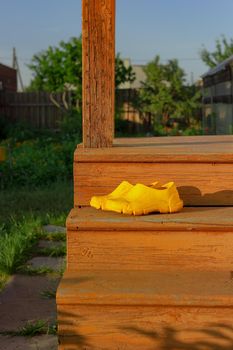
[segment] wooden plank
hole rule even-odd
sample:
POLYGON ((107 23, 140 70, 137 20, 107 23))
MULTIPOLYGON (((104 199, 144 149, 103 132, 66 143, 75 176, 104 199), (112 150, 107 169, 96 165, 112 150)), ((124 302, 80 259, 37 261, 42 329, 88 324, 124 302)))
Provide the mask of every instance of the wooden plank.
POLYGON ((104 270, 100 271, 89 271, 75 272, 69 271, 65 273, 58 289, 56 298, 59 305, 133 305, 175 306, 233 307, 232 280, 232 275, 229 271, 213 272, 201 271, 181 272, 177 271, 177 273, 171 272, 139 271, 115 271, 104 270))
POLYGON ((175 274, 180 271, 229 271, 233 271, 233 262, 232 258, 233 244, 233 230, 231 227, 231 232, 224 231, 188 231, 190 230, 177 231, 170 226, 170 230, 159 231, 150 231, 141 227, 141 231, 72 231, 67 231, 67 268, 69 271, 100 270, 106 270, 106 266, 111 271, 118 270, 127 271, 131 270, 138 271, 161 271, 166 272, 171 271, 175 274))
MULTIPOLYGON (((185 163, 172 163, 142 162, 128 162, 84 163, 82 162, 74 164, 74 200, 75 206, 80 205, 89 205, 91 197, 95 195, 104 195, 111 192, 120 184, 122 180, 127 180, 133 184, 140 183, 148 185, 155 181, 159 181, 163 184, 173 180, 178 188, 179 193, 185 204, 190 206, 233 205, 233 163, 190 163, 189 161, 185 163)), ((130 159, 135 159, 133 154, 130 159)))
POLYGON ((119 231, 133 231, 150 230, 154 231, 158 230, 162 231, 167 230, 177 231, 181 230, 196 231, 210 230, 215 231, 224 231, 233 232, 233 207, 204 207, 184 208, 180 213, 166 214, 153 214, 141 216, 132 216, 99 210, 89 207, 73 208, 69 215, 66 223, 67 229, 76 231, 79 230, 88 231, 92 230, 119 231))
POLYGON ((233 271, 232 253, 233 249, 233 207, 227 208, 221 207, 217 208, 185 208, 182 212, 174 214, 159 214, 136 217, 101 211, 90 208, 72 209, 67 221, 67 270, 105 270, 107 265, 109 270, 133 270, 140 271, 144 270, 163 271, 201 271, 205 270, 212 271, 233 271))
POLYGON ((164 162, 172 163, 181 162, 198 163, 202 162, 215 163, 233 163, 233 135, 207 136, 183 137, 163 137, 141 138, 130 138, 114 139, 114 147, 103 149, 86 149, 82 147, 78 147, 75 152, 74 157, 74 162, 92 162, 99 163, 114 162, 125 163, 133 162, 150 163, 155 162, 159 163, 164 162))
POLYGON ((83 143, 84 147, 111 147, 113 139, 114 111, 115 81, 115 0, 83 0, 83 19, 82 32, 83 48, 82 52, 83 72, 83 143))
POLYGON ((139 305, 134 307, 88 306, 63 305, 58 307, 59 337, 59 350, 86 350, 84 349, 98 350, 178 350, 182 349, 187 350, 207 349, 216 350, 233 349, 233 327, 232 329, 233 318, 232 308, 165 307, 144 307, 139 305))

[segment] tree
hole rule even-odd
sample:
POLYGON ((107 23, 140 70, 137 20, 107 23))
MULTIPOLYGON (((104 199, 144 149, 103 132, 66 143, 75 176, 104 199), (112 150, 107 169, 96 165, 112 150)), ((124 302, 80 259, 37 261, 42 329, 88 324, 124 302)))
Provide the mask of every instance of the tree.
MULTIPOLYGON (((61 41, 58 47, 50 47, 46 50, 34 55, 29 66, 29 67, 33 72, 34 77, 28 89, 31 91, 40 90, 52 92, 60 92, 67 88, 76 90, 77 98, 81 99, 82 75, 82 44, 81 37, 77 38, 72 38, 67 42, 61 41)), ((116 57, 116 73, 115 75, 116 87, 125 82, 134 80, 134 74, 131 66, 126 68, 119 54, 116 57)))
POLYGON ((155 126, 165 126, 170 122, 171 125, 171 119, 177 119, 187 127, 189 124, 195 110, 199 105, 199 101, 200 94, 195 87, 190 87, 185 84, 185 73, 183 69, 178 66, 178 61, 174 59, 169 61, 167 64, 161 64, 159 56, 156 56, 154 60, 148 63, 145 68, 146 78, 143 88, 139 96, 139 104, 138 108, 146 115, 151 115, 155 126))
POLYGON ((32 71, 34 76, 28 89, 31 91, 40 91, 59 92, 63 91, 65 87, 69 85, 76 88, 77 96, 81 96, 82 69, 81 71, 82 63, 82 59, 81 38, 72 38, 67 42, 61 41, 58 47, 51 47, 33 56, 31 62, 28 66, 32 71))
POLYGON ((233 55, 233 41, 232 37, 228 42, 224 35, 222 35, 221 38, 216 40, 215 43, 215 49, 213 52, 209 52, 206 48, 203 48, 200 52, 200 56, 203 61, 208 67, 213 68, 218 64, 232 55, 233 55))

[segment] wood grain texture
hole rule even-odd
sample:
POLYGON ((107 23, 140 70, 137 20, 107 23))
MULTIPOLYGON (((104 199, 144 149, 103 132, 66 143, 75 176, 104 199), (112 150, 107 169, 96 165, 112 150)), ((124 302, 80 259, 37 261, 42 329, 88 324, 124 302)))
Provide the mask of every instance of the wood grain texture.
POLYGON ((67 221, 67 270, 105 270, 107 265, 109 270, 132 270, 175 271, 214 271, 233 270, 233 261, 232 257, 233 245, 233 207, 220 208, 186 208, 178 214, 158 214, 136 217, 98 210, 91 208, 86 207, 73 209, 70 214, 67 221))
POLYGON ((82 52, 83 62, 83 94, 82 98, 83 104, 83 147, 111 147, 113 139, 114 112, 115 78, 115 0, 82 0, 83 8, 82 40, 83 46, 82 52))
POLYGON ((58 330, 60 343, 59 350, 166 350, 227 350, 233 348, 233 309, 228 307, 227 308, 199 307, 171 307, 141 306, 98 306, 58 305, 58 319, 59 325, 58 330))
POLYGON ((173 232, 178 231, 220 231, 233 232, 233 207, 203 207, 183 208, 180 212, 171 214, 153 214, 140 216, 126 215, 113 212, 104 211, 89 207, 73 208, 67 218, 66 225, 68 230, 81 231, 134 231, 166 231, 168 230, 173 232))
POLYGON ((82 147, 78 147, 74 156, 74 200, 75 206, 80 205, 89 205, 90 199, 93 195, 101 195, 109 193, 124 179, 136 184, 138 182, 149 184, 157 180, 163 183, 170 181, 174 181, 178 188, 180 195, 187 206, 233 205, 233 136, 201 136, 199 137, 168 137, 129 139, 115 139, 113 148, 95 149, 86 149, 82 147))
POLYGON ((100 163, 113 162, 124 163, 122 162, 131 163, 138 162, 142 163, 146 162, 169 163, 183 162, 194 163, 233 163, 233 135, 222 135, 220 136, 171 137, 128 138, 116 139, 114 141, 113 148, 99 149, 86 149, 82 147, 78 147, 75 152, 74 157, 75 162, 89 162, 100 163))
POLYGON ((59 305, 122 305, 133 306, 137 305, 150 306, 180 306, 225 307, 233 307, 233 300, 232 287, 233 289, 232 275, 230 271, 220 271, 216 272, 204 271, 177 271, 177 273, 171 272, 143 271, 125 271, 119 270, 111 271, 107 270, 97 271, 90 271, 89 270, 76 272, 70 271, 65 272, 57 292, 56 298, 59 305))
POLYGON ((163 272, 172 271, 175 273, 179 271, 229 271, 233 271, 233 261, 232 257, 233 245, 233 230, 231 233, 199 232, 177 231, 179 232, 165 231, 154 232, 145 230, 141 232, 125 231, 116 232, 110 231, 101 232, 87 231, 68 231, 67 250, 68 254, 67 259, 67 268, 69 271, 98 270, 104 270, 107 268, 112 271, 121 269, 127 271, 131 270, 140 271, 144 270, 163 271, 163 272))
POLYGON ((136 350, 175 350, 197 350, 201 349, 220 350, 233 348, 233 312, 232 275, 228 272, 214 272, 157 273, 149 271, 104 271, 94 272, 84 271, 82 273, 66 272, 57 292, 59 350, 136 350))
POLYGON ((134 184, 141 183, 148 185, 157 180, 163 184, 173 180, 178 188, 180 195, 186 206, 194 206, 229 205, 233 205, 233 164, 193 163, 142 163, 138 162, 120 163, 111 162, 103 163, 78 163, 74 163, 74 205, 89 205, 92 195, 102 195, 107 194, 114 190, 124 179, 134 184))

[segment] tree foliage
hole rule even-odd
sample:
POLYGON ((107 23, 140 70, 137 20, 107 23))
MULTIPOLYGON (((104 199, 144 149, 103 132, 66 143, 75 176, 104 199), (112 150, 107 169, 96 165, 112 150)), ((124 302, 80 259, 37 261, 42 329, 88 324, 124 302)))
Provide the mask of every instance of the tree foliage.
MULTIPOLYGON (((36 91, 40 90, 52 92, 60 92, 67 88, 74 89, 77 93, 77 97, 81 98, 82 74, 82 44, 81 37, 77 38, 72 38, 67 42, 61 41, 57 47, 50 47, 46 50, 34 55, 29 66, 32 71, 34 76, 28 89, 31 91, 36 91)), ((116 86, 127 81, 134 81, 134 74, 131 67, 126 67, 119 54, 116 57, 116 71, 115 78, 116 86)))
POLYGON ((215 43, 215 49, 213 52, 209 52, 206 48, 203 48, 200 52, 200 56, 203 61, 208 67, 213 68, 218 64, 220 63, 232 55, 233 55, 233 40, 232 38, 228 41, 224 35, 222 35, 221 38, 216 40, 215 43))
POLYGON ((152 115, 154 125, 166 125, 173 118, 179 120, 188 126, 190 123, 190 118, 192 118, 195 110, 199 107, 199 100, 200 94, 194 86, 188 86, 185 82, 185 73, 183 69, 179 67, 178 61, 175 59, 171 60, 166 64, 162 64, 158 55, 153 61, 149 62, 145 68, 146 80, 141 91, 139 101, 140 106, 139 107, 143 113, 152 115))

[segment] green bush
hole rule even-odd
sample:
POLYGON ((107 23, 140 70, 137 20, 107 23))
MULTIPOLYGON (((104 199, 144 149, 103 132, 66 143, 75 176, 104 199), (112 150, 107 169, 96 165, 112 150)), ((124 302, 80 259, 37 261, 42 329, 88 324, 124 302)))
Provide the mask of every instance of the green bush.
POLYGON ((3 116, 0 116, 0 141, 6 138, 7 138, 8 132, 8 124, 6 120, 3 116))
POLYGON ((76 139, 81 140, 82 136, 82 115, 81 110, 73 109, 67 113, 61 121, 59 127, 60 125, 60 129, 62 137, 66 139, 76 139))
POLYGON ((73 109, 69 111, 60 124, 60 130, 56 132, 48 130, 33 130, 28 126, 19 123, 7 128, 7 133, 4 134, 6 138, 2 143, 7 149, 7 160, 0 164, 0 185, 2 190, 14 186, 30 186, 47 185, 53 182, 68 180, 72 178, 73 168, 73 156, 76 145, 81 142, 82 128, 82 124, 81 111, 73 109))
POLYGON ((1 163, 0 164, 0 181, 2 189, 14 185, 26 186, 31 185, 45 185, 55 181, 65 180, 72 178, 72 173, 73 153, 77 143, 76 140, 61 140, 59 143, 56 139, 46 138, 44 139, 38 139, 24 142, 13 147, 9 145, 7 155, 8 153, 7 160, 1 163))

